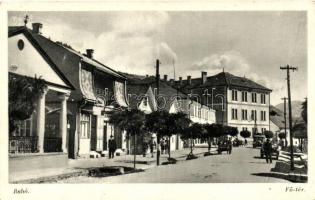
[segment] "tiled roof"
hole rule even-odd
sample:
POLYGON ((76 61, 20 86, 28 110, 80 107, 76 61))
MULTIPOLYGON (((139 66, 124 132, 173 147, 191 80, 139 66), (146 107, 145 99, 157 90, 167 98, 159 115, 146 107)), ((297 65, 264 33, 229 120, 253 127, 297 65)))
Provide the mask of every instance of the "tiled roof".
MULTIPOLYGON (((84 62, 93 66, 98 69, 116 77, 125 79, 125 77, 121 74, 110 68, 98 61, 94 59, 89 58, 86 56, 75 50, 60 44, 47 38, 40 34, 35 33, 31 30, 26 27, 21 26, 23 27, 12 26, 14 27, 9 27, 9 36, 19 32, 21 31, 25 31, 35 39, 37 43, 41 46, 47 54, 57 65, 59 67, 63 68, 64 63, 63 60, 65 56, 78 57, 84 62)), ((77 59, 72 59, 72 61, 74 65, 78 65, 77 63, 77 59)))
MULTIPOLYGON (((191 81, 191 85, 188 85, 187 80, 183 80, 183 84, 182 89, 187 89, 199 87, 224 86, 223 85, 238 87, 261 90, 268 91, 270 92, 271 90, 245 77, 241 77, 233 75, 227 72, 221 72, 213 76, 208 76, 207 79, 206 83, 203 84, 201 78, 192 78, 191 81)), ((178 85, 179 81, 176 81, 177 85, 178 85)))
POLYGON ((139 104, 145 96, 148 97, 150 108, 151 106, 151 110, 156 110, 156 102, 151 88, 150 85, 144 84, 128 84, 127 87, 127 93, 129 101, 129 107, 135 109, 136 107, 137 109, 139 104))
MULTIPOLYGON (((169 110, 172 102, 176 99, 176 96, 181 97, 179 98, 186 99, 187 95, 174 88, 167 83, 162 80, 160 80, 159 87, 159 96, 158 101, 161 108, 162 106, 165 110, 169 110)), ((123 73, 127 78, 127 87, 131 84, 146 85, 151 86, 152 90, 153 90, 157 87, 156 85, 156 81, 154 76, 149 76, 147 77, 130 74, 123 73)))

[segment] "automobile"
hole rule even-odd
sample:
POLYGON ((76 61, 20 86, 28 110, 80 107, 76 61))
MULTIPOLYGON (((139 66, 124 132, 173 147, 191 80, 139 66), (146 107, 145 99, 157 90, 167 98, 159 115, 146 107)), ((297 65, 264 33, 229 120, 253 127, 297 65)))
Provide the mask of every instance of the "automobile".
POLYGON ((243 141, 237 138, 234 140, 233 141, 233 145, 234 147, 238 147, 243 145, 243 141))
POLYGON ((220 154, 224 151, 227 151, 228 152, 230 147, 228 141, 226 140, 222 141, 221 140, 218 144, 218 150, 217 148, 218 154, 220 154))
POLYGON ((259 134, 253 136, 253 148, 262 147, 263 141, 265 140, 265 136, 263 135, 257 135, 259 134))
MULTIPOLYGON (((280 152, 280 146, 278 144, 274 143, 272 145, 272 152, 271 156, 276 158, 276 160, 278 160, 280 152)), ((263 158, 265 157, 264 146, 263 144, 260 149, 260 157, 263 158)))

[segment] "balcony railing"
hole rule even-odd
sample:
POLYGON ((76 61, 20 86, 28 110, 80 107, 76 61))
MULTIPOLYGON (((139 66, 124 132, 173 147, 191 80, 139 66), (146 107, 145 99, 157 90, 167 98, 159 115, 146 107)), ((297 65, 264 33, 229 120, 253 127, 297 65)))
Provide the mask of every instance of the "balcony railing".
MULTIPOLYGON (((37 145, 38 137, 36 136, 10 136, 9 139, 9 153, 12 154, 37 153, 38 152, 37 145)), ((45 137, 44 140, 44 152, 61 152, 62 150, 62 139, 58 137, 45 137)))
POLYGON ((27 136, 29 137, 23 136, 10 136, 9 139, 9 152, 10 154, 25 153, 36 153, 37 151, 37 137, 35 136, 27 136))

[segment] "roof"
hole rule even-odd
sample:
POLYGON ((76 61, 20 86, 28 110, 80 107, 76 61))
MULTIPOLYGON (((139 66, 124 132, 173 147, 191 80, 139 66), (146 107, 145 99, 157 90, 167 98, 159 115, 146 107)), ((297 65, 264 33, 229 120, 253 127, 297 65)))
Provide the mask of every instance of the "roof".
POLYGON ((127 90, 128 100, 130 108, 138 108, 139 104, 145 96, 148 97, 149 103, 150 106, 152 110, 156 110, 156 104, 155 100, 154 95, 150 86, 151 85, 143 84, 128 84, 127 90))
POLYGON ((11 26, 13 27, 9 27, 9 32, 8 36, 11 37, 18 34, 23 33, 25 34, 25 37, 27 37, 31 43, 37 50, 40 54, 51 67, 59 76, 68 86, 70 90, 71 89, 74 90, 75 88, 73 85, 67 78, 54 61, 49 57, 45 51, 40 45, 37 40, 33 37, 31 31, 27 28, 23 26, 11 26))
POLYGON ((278 128, 279 126, 279 129, 284 129, 285 127, 284 119, 283 116, 274 116, 270 115, 270 121, 274 123, 278 128))
MULTIPOLYGON (((208 76, 207 79, 206 83, 202 84, 202 78, 197 78, 191 79, 191 85, 188 85, 188 84, 187 80, 183 80, 182 84, 184 85, 180 88, 187 89, 199 87, 223 86, 235 87, 239 87, 243 88, 260 90, 268 92, 271 92, 272 90, 249 79, 245 77, 241 77, 233 75, 227 72, 221 72, 217 74, 212 76, 208 76)), ((179 81, 176 81, 177 85, 178 85, 179 81)))
POLYGON ((98 61, 94 59, 89 58, 86 56, 75 50, 60 44, 47 38, 40 34, 35 33, 31 30, 26 27, 22 26, 11 26, 13 27, 9 27, 9 37, 22 32, 27 33, 33 39, 37 42, 39 46, 43 48, 46 54, 50 56, 52 59, 57 57, 59 61, 55 58, 54 60, 59 67, 58 62, 59 62, 60 65, 62 61, 62 57, 59 56, 61 55, 65 55, 65 51, 74 55, 78 57, 84 62, 93 66, 97 69, 114 76, 119 78, 126 79, 123 75, 116 71, 110 68, 98 61), (51 47, 53 46, 54 48, 51 47))
MULTIPOLYGON (((158 100, 160 108, 167 110, 169 110, 173 101, 178 97, 185 99, 188 97, 187 95, 174 88, 171 86, 166 82, 162 80, 160 80, 159 85, 159 96, 158 100)), ((127 84, 129 88, 131 84, 132 85, 138 85, 140 88, 140 85, 143 85, 150 86, 153 90, 158 87, 156 85, 156 80, 154 76, 147 76, 149 77, 131 74, 123 73, 127 78, 128 79, 127 84)))

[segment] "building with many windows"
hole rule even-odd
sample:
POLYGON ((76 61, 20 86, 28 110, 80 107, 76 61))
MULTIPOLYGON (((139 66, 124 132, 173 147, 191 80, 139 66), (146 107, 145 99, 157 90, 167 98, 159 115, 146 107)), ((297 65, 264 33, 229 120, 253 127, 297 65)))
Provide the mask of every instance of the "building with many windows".
POLYGON ((246 130, 250 131, 252 133, 261 133, 269 129, 269 114, 270 96, 271 90, 245 77, 239 77, 226 72, 222 72, 212 76, 207 76, 207 72, 202 72, 200 78, 192 78, 188 75, 186 80, 183 80, 181 76, 178 81, 171 81, 170 83, 180 90, 193 96, 204 105, 207 105, 216 111, 216 123, 237 127, 239 131, 246 130))

